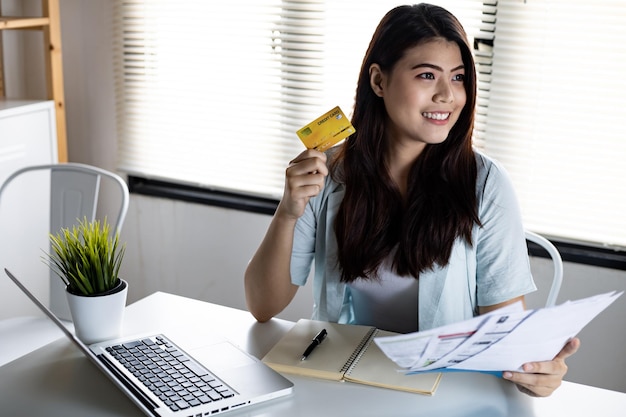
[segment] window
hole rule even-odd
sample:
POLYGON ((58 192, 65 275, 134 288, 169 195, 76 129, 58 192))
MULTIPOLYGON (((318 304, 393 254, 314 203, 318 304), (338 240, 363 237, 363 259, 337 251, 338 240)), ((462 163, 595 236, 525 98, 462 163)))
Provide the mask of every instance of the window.
MULTIPOLYGON (((200 0, 119 0, 116 5, 118 27, 117 52, 118 112, 120 169, 132 175, 160 181, 174 181, 182 184, 275 199, 281 198, 284 184, 284 171, 289 161, 304 149, 295 132, 310 121, 337 105, 350 115, 361 61, 375 27, 384 14, 397 4, 396 0, 370 2, 314 0, 244 0, 236 2, 211 2, 200 0)), ((450 0, 438 2, 462 18, 470 35, 477 32, 481 19, 482 1, 450 0)))
MULTIPOLYGON (((218 193, 244 195, 275 202, 282 194, 285 167, 303 148, 294 131, 337 104, 350 115, 360 63, 375 27, 385 12, 399 3, 395 0, 381 0, 377 2, 313 0, 244 0, 237 2, 209 2, 201 0, 117 0, 116 5, 118 68, 117 80, 120 170, 174 188, 181 194, 198 187, 218 193)), ((619 0, 598 0, 591 5, 585 0, 497 1, 446 0, 433 2, 451 10, 462 22, 474 44, 479 76, 479 105, 474 135, 475 145, 502 162, 513 178, 528 228, 551 237, 613 248, 626 248, 626 172, 620 160, 626 153, 624 101, 626 55, 620 47, 626 43, 626 4, 619 0)))
POLYGON ((526 227, 548 236, 612 248, 626 248, 626 166, 623 161, 626 156, 626 78, 626 54, 623 47, 626 42, 626 3, 618 0, 575 1, 571 0, 498 1, 493 60, 484 143, 486 153, 501 161, 511 175, 519 197, 526 227))
MULTIPOLYGON (((285 165, 284 161, 297 150, 295 144, 281 140, 288 110, 280 109, 282 71, 280 55, 280 0, 262 1, 214 2, 187 0, 145 1, 118 1, 116 14, 120 27, 117 49, 120 53, 118 65, 118 112, 120 168, 132 175, 253 194, 275 196, 279 175, 266 167, 285 165)), ((312 71, 301 75, 305 78, 316 76, 312 71)))

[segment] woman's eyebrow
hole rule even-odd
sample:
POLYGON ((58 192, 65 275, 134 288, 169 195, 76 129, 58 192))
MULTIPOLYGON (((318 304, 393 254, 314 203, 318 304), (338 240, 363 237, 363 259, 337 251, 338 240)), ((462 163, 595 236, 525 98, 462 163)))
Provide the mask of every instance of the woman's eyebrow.
MULTIPOLYGON (((422 63, 414 66, 410 69, 426 68, 430 68, 436 70, 440 72, 444 72, 443 68, 437 65, 428 63, 422 63)), ((451 72, 454 72, 459 70, 464 69, 465 66, 462 64, 452 69, 451 72)))

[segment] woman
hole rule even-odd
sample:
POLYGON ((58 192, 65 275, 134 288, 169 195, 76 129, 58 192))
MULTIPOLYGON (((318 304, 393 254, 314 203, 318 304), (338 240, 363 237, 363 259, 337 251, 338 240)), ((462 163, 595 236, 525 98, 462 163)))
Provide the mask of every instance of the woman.
MULTIPOLYGON (((357 131, 342 144, 324 154, 311 149, 302 152, 287 167, 284 194, 264 239, 245 272, 247 306, 258 321, 266 321, 284 309, 293 298, 299 286, 305 284, 314 261, 314 319, 348 323, 366 324, 398 332, 422 330, 469 318, 524 299, 524 295, 536 289, 531 277, 519 207, 510 180, 498 164, 473 150, 471 141, 476 95, 476 77, 474 63, 464 30, 456 18, 440 7, 424 4, 394 8, 383 18, 373 36, 360 70, 352 122, 357 131)), ((553 360, 524 365, 526 373, 506 372, 505 376, 531 395, 546 396, 558 387, 567 368, 563 360, 577 350, 579 341, 575 338, 553 360)))

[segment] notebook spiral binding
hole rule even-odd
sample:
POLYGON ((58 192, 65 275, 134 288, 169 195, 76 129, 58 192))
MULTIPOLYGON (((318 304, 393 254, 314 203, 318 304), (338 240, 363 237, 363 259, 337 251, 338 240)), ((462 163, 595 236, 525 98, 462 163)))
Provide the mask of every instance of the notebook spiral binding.
POLYGON ((343 374, 349 375, 352 370, 358 363, 361 357, 364 353, 368 345, 370 344, 378 330, 379 329, 373 328, 368 331, 368 332, 363 338, 352 353, 349 358, 343 366, 340 371, 343 374))

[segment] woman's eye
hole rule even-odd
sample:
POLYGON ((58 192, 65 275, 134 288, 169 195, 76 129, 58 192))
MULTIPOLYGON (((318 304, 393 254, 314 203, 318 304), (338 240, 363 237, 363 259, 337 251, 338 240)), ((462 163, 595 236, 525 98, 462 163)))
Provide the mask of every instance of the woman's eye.
POLYGON ((465 75, 463 74, 458 74, 453 77, 453 81, 459 81, 463 82, 465 78, 465 75))
POLYGON ((427 79, 431 80, 435 78, 433 73, 423 73, 418 75, 419 78, 427 79))

